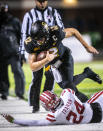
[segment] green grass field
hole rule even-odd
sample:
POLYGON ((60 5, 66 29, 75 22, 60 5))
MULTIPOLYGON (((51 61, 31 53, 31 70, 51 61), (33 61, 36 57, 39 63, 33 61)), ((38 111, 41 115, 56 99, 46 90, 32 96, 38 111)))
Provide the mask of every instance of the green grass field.
MULTIPOLYGON (((84 93, 89 97, 94 93, 98 91, 103 90, 103 84, 99 84, 89 79, 85 79, 82 83, 80 83, 77 87, 80 91, 84 93)), ((103 61, 93 61, 95 62, 85 63, 76 63, 74 66, 74 74, 78 74, 82 72, 85 67, 89 66, 93 70, 100 75, 103 80, 103 61)), ((32 78, 32 74, 30 69, 28 65, 29 64, 24 64, 23 67, 24 72, 25 76, 26 83, 25 90, 25 98, 27 98, 28 94, 29 85, 30 85, 32 78)), ((13 79, 13 74, 11 73, 11 69, 9 65, 9 73, 10 87, 10 91, 9 91, 10 93, 8 94, 15 96, 15 92, 14 90, 15 86, 14 77, 13 79)), ((59 96, 62 90, 56 83, 55 85, 54 92, 57 93, 58 97, 59 96)), ((42 93, 44 83, 45 81, 45 77, 43 77, 41 91, 42 93)))

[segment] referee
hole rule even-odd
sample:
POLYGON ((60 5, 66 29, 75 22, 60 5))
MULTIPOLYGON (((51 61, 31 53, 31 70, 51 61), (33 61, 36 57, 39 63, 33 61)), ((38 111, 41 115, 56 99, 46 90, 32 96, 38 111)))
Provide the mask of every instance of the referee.
MULTIPOLYGON (((64 28, 64 26, 62 22, 60 14, 57 11, 57 10, 49 6, 48 5, 48 0, 35 0, 36 6, 36 7, 32 9, 24 15, 22 26, 22 31, 21 29, 22 36, 20 48, 21 52, 21 57, 22 59, 25 53, 24 45, 24 41, 30 34, 31 24, 38 20, 42 20, 44 21, 50 26, 58 25, 59 27, 64 28)), ((43 73, 43 69, 40 70, 36 72, 32 72, 33 76, 32 74, 32 81, 30 85, 29 92, 29 102, 30 106, 33 106, 33 110, 32 113, 34 113, 38 111, 39 111, 39 100, 40 90, 42 79, 43 73)), ((54 80, 52 72, 48 69, 50 68, 48 67, 45 68, 45 73, 46 79, 44 89, 43 91, 50 90, 52 90, 54 85, 54 80)))

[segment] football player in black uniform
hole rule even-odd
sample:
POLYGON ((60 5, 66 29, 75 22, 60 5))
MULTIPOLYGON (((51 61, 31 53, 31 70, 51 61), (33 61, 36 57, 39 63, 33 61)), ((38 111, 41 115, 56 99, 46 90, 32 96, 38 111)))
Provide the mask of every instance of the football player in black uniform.
POLYGON ((52 71, 53 71, 54 77, 57 82, 63 89, 68 88, 70 88, 74 90, 81 101, 84 102, 88 99, 85 95, 81 93, 77 90, 76 85, 80 83, 83 79, 88 77, 89 78, 100 83, 101 83, 101 81, 100 77, 96 74, 89 68, 85 68, 83 73, 79 75, 73 77, 73 72, 74 74, 73 67, 73 60, 72 58, 70 49, 66 47, 62 44, 62 40, 65 38, 73 36, 73 35, 78 39, 88 52, 96 54, 100 53, 93 47, 88 45, 83 39, 80 33, 76 29, 72 28, 67 28, 63 30, 60 27, 56 26, 48 27, 48 25, 43 21, 38 21, 34 23, 33 22, 31 29, 31 34, 25 41, 25 48, 29 55, 28 61, 31 69, 32 71, 36 71, 40 69, 44 66, 50 66, 52 71), (42 51, 47 51, 46 59, 45 57, 42 61, 37 61, 36 59, 37 55, 42 51))

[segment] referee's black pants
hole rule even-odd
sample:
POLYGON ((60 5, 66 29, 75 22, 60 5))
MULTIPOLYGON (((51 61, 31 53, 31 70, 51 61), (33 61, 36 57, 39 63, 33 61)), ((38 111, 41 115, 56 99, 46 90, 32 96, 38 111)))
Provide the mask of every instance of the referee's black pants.
MULTIPOLYGON (((39 103, 40 91, 43 75, 43 67, 42 69, 38 70, 40 71, 32 72, 32 81, 29 88, 29 105, 34 107, 35 109, 39 109, 39 103)), ((54 78, 52 72, 48 70, 49 71, 45 71, 45 78, 46 78, 43 91, 50 90, 54 89, 53 88, 54 82, 54 78)))

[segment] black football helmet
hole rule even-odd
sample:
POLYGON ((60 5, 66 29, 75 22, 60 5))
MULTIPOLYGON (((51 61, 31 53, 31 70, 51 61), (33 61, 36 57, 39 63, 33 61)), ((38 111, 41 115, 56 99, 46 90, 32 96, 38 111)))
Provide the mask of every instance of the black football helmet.
MULTIPOLYGON (((32 24, 31 28, 31 32, 30 32, 32 39, 36 40, 37 41, 43 39, 41 38, 45 38, 45 42, 42 44, 44 44, 48 41, 49 37, 49 28, 46 22, 39 20, 37 21, 36 22, 32 24)), ((40 44, 41 46, 41 43, 37 43, 40 44)))

